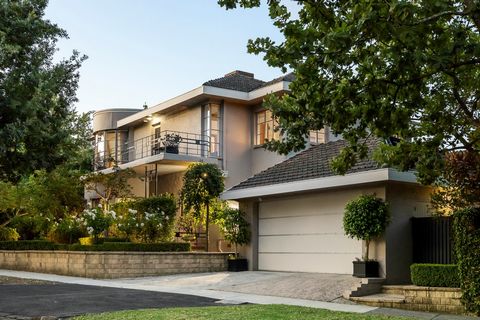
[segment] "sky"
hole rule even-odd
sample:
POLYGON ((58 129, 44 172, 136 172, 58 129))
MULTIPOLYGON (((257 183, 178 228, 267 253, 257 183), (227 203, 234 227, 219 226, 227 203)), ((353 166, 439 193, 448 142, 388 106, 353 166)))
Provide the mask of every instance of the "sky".
POLYGON ((83 112, 117 107, 140 108, 146 103, 151 106, 196 88, 206 81, 221 77, 232 70, 242 70, 254 73, 256 78, 268 81, 281 75, 281 70, 268 67, 262 57, 246 53, 247 40, 261 36, 268 36, 278 42, 283 38, 273 25, 265 5, 260 8, 250 9, 225 10, 218 5, 216 0, 51 0, 44 16, 67 31, 69 38, 58 41, 57 59, 70 56, 74 49, 88 56, 80 70, 80 80, 77 95, 79 100, 75 106, 78 111, 83 112))

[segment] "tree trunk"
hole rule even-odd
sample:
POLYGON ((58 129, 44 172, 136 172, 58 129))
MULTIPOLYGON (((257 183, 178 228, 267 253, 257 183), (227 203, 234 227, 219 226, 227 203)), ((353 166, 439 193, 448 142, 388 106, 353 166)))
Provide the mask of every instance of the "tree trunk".
POLYGON ((209 250, 209 202, 207 202, 206 205, 206 252, 210 251, 209 250))
POLYGON ((364 261, 368 261, 369 259, 369 252, 370 240, 365 240, 366 244, 366 253, 365 251, 364 261))

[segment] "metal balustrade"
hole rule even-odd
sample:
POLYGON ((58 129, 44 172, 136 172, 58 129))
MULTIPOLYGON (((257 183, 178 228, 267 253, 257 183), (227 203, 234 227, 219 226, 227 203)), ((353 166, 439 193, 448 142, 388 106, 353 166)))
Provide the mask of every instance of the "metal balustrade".
POLYGON ((112 167, 116 164, 123 164, 163 153, 175 154, 199 157, 210 157, 219 158, 218 152, 211 152, 211 150, 219 150, 219 143, 210 143, 209 138, 199 134, 176 131, 166 130, 156 134, 150 135, 118 146, 118 152, 114 148, 110 153, 106 152, 96 152, 94 160, 94 166, 95 170, 101 170, 107 168, 112 167))

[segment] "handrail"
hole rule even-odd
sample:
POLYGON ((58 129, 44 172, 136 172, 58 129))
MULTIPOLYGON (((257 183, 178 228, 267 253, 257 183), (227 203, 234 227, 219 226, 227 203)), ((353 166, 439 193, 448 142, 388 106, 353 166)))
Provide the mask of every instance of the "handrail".
POLYGON ((203 157, 219 157, 219 153, 212 153, 210 149, 219 150, 219 142, 211 143, 209 138, 200 134, 185 132, 168 130, 164 130, 159 133, 146 136, 136 140, 119 145, 117 150, 113 149, 110 153, 104 152, 95 154, 94 164, 95 170, 99 170, 112 167, 114 163, 119 164, 124 164, 136 160, 163 153, 167 153, 203 157))

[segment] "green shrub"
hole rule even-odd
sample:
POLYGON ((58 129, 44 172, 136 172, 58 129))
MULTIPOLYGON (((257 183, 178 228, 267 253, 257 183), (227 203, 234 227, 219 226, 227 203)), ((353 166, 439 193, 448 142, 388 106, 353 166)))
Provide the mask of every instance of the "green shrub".
POLYGON ((20 240, 32 240, 44 238, 48 233, 52 226, 53 222, 49 218, 37 215, 28 215, 26 216, 18 216, 13 218, 9 224, 13 228, 15 228, 20 236, 20 240))
POLYGON ((21 240, 17 241, 0 241, 0 250, 58 250, 59 246, 54 243, 50 241, 44 240, 21 240))
POLYGON ((412 264, 410 268, 411 272, 411 279, 412 283, 418 286, 439 287, 452 287, 456 288, 460 287, 460 282, 458 269, 458 265, 448 264, 412 264))
POLYGON ((109 242, 129 242, 129 240, 124 238, 113 238, 115 237, 99 238, 98 237, 97 242, 95 242, 95 239, 91 237, 81 237, 83 238, 79 238, 80 245, 88 245, 101 244, 109 242))
POLYGON ((102 246, 104 251, 134 251, 157 252, 185 252, 191 250, 190 243, 165 242, 161 243, 141 243, 109 242, 105 242, 102 246))
POLYGON ((16 229, 7 227, 0 227, 0 241, 17 241, 19 238, 20 237, 16 229))
POLYGON ((78 242, 79 238, 85 235, 85 231, 82 227, 77 221, 76 219, 70 218, 65 218, 59 222, 49 234, 49 239, 57 243, 66 244, 70 244, 78 242))
POLYGON ((351 201, 346 206, 343 221, 343 227, 346 235, 352 238, 366 241, 366 250, 363 259, 368 262, 369 258, 369 245, 371 240, 382 235, 384 232, 390 220, 389 210, 388 205, 382 199, 378 198, 374 195, 362 195, 356 199, 351 201))
POLYGON ((480 226, 480 208, 465 208, 454 213, 454 238, 455 250, 460 278, 460 286, 463 292, 462 299, 467 311, 480 315, 480 226))
POLYGON ((50 241, 38 240, 32 240, 28 241, 0 241, 0 250, 56 250, 79 251, 126 251, 149 252, 187 252, 191 250, 189 243, 178 243, 174 242, 156 243, 142 244, 144 243, 114 242, 106 242, 102 244, 92 245, 88 245, 74 244, 70 245, 60 244, 56 244, 50 241))
POLYGON ((137 223, 137 237, 144 242, 161 242, 170 241, 173 239, 175 224, 175 220, 177 208, 177 202, 174 196, 170 194, 164 194, 159 196, 141 199, 138 199, 134 204, 134 208, 137 212, 139 219, 137 223))
POLYGON ((238 209, 232 208, 225 208, 223 212, 223 218, 221 222, 222 231, 226 240, 234 244, 235 248, 235 255, 236 259, 239 256, 238 251, 238 245, 247 245, 250 241, 251 235, 250 226, 245 217, 245 213, 238 209))

